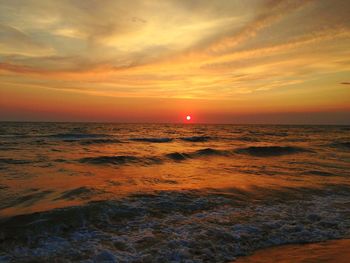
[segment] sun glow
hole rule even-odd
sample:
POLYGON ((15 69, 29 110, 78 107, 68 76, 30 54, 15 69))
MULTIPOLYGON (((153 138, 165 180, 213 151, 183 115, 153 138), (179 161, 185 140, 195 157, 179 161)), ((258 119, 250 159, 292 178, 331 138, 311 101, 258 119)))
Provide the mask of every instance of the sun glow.
POLYGON ((189 115, 187 115, 186 118, 187 121, 190 121, 191 120, 191 116, 189 115))

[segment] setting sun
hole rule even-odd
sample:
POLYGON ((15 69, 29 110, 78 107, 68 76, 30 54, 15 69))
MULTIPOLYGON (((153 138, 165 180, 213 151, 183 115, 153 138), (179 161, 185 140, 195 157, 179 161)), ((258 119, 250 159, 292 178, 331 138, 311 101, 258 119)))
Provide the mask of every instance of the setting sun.
POLYGON ((189 115, 187 115, 186 118, 187 121, 190 121, 191 120, 191 116, 189 115))

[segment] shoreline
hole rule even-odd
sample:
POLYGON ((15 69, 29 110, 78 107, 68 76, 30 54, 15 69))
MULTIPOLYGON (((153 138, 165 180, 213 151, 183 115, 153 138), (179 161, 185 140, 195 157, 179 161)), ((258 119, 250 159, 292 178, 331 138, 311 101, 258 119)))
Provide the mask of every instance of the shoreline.
POLYGON ((156 195, 139 195, 125 200, 92 202, 85 205, 15 217, 0 225, 0 250, 5 251, 0 256, 0 261, 9 262, 13 261, 24 262, 29 259, 34 261, 77 260, 95 259, 107 254, 116 261, 129 262, 136 259, 141 261, 153 258, 161 262, 192 259, 197 261, 230 262, 236 257, 252 253, 260 248, 283 244, 315 242, 325 240, 348 238, 350 235, 348 227, 350 223, 348 218, 349 210, 346 204, 349 196, 347 191, 343 193, 339 193, 325 196, 311 196, 303 201, 288 194, 288 200, 283 199, 280 192, 276 193, 277 200, 266 200, 258 203, 221 195, 196 195, 192 193, 163 192, 156 195))
POLYGON ((286 263, 317 262, 329 262, 346 263, 350 257, 350 237, 347 238, 343 239, 330 240, 319 242, 314 243, 298 244, 291 244, 271 247, 257 250, 251 255, 239 257, 231 263, 253 263, 276 262, 286 263))

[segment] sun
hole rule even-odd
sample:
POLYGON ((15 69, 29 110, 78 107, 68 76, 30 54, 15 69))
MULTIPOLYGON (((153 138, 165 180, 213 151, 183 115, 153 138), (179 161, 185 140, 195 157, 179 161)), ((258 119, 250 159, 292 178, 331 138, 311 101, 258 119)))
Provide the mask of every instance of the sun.
POLYGON ((187 115, 186 118, 187 121, 190 121, 191 120, 191 116, 189 115, 187 115))

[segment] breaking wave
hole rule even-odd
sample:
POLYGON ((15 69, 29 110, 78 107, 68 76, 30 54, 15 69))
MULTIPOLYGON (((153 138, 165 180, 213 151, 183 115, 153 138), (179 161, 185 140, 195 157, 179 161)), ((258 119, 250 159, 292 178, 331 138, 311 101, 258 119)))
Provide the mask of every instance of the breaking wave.
MULTIPOLYGON (((321 191, 311 198, 306 199, 296 190, 288 193, 295 197, 286 202, 274 199, 252 203, 244 197, 242 203, 237 204, 237 199, 219 195, 204 195, 194 192, 162 192, 152 195, 136 195, 121 200, 99 201, 91 202, 85 205, 60 209, 3 219, 0 225, 0 247, 4 253, 0 257, 9 261, 51 261, 92 260, 106 262, 127 262, 136 261, 175 262, 195 261, 225 262, 234 260, 236 256, 246 255, 259 248, 285 244, 313 242, 346 237, 350 234, 349 226, 350 222, 350 207, 338 204, 349 202, 349 188, 346 192, 335 193, 330 196, 321 191)), ((284 192, 277 192, 274 198, 282 196, 284 192)), ((313 191, 305 188, 305 193, 313 191)))

